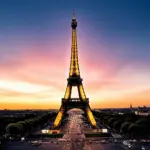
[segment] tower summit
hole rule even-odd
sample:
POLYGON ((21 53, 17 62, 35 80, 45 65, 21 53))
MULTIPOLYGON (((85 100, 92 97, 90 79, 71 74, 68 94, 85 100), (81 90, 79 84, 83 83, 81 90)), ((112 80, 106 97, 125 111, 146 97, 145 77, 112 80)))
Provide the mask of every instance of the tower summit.
POLYGON ((73 14, 72 19, 71 26, 73 30, 76 30, 77 24, 77 22, 75 16, 75 10, 73 10, 73 14))
POLYGON ((75 13, 73 10, 73 17, 71 22, 72 32, 72 38, 71 53, 70 68, 69 72, 69 76, 67 80, 67 85, 65 93, 64 98, 62 98, 62 103, 53 125, 55 129, 57 127, 60 125, 63 118, 63 117, 68 110, 74 108, 79 108, 83 110, 86 114, 88 119, 93 127, 96 127, 96 122, 91 110, 90 106, 89 105, 89 99, 87 98, 86 97, 82 82, 82 78, 80 77, 80 73, 78 60, 78 56, 77 39, 77 32, 76 30, 77 26, 77 22, 75 17, 75 13), (72 87, 74 86, 77 87, 78 93, 79 94, 79 98, 71 98, 72 87))

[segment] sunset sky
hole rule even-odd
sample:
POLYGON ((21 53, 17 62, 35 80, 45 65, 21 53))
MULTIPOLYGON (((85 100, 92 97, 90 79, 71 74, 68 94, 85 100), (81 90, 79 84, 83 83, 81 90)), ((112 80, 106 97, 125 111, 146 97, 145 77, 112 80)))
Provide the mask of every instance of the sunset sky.
MULTIPOLYGON (((130 103, 134 107, 143 105, 150 106, 150 8, 150 0, 60 0, 1 0, 0 3, 0 109, 26 109, 39 108, 43 109, 52 108, 60 108, 61 100, 64 96, 67 83, 67 78, 69 74, 69 70, 71 50, 71 20, 73 7, 75 10, 78 23, 77 31, 79 60, 80 70, 86 95, 89 99, 92 108, 100 108, 129 107, 130 103)), ((72 97, 77 97, 77 89, 73 88, 72 97)))

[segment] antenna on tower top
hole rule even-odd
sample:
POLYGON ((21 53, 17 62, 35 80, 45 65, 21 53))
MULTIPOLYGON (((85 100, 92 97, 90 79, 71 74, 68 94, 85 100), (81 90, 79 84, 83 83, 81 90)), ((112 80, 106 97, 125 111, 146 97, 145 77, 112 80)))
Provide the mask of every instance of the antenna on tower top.
POLYGON ((73 14, 72 19, 75 19, 75 10, 73 8, 73 14))

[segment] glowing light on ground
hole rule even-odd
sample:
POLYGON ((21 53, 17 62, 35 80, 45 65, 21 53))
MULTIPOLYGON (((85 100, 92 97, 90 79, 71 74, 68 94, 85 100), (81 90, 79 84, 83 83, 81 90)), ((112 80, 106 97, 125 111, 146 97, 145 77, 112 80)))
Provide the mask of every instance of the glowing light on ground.
POLYGON ((87 115, 90 122, 95 128, 96 126, 96 122, 94 117, 90 109, 88 108, 86 108, 87 115))
POLYGON ((61 109, 58 114, 54 122, 54 128, 59 126, 59 125, 61 122, 63 115, 63 110, 61 109))

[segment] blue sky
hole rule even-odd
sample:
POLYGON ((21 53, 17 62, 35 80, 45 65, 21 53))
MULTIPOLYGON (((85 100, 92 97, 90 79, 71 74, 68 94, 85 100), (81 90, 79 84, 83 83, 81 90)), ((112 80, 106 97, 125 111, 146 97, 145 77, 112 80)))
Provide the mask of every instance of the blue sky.
MULTIPOLYGON (((0 30, 1 34, 0 38, 2 43, 5 43, 5 39, 10 41, 13 38, 10 36, 15 36, 12 41, 16 40, 14 38, 28 42, 31 40, 45 40, 46 37, 50 37, 50 34, 56 35, 56 29, 61 35, 64 34, 70 25, 69 23, 73 7, 76 11, 76 14, 80 24, 84 27, 85 32, 90 35, 96 37, 103 37, 103 44, 109 47, 113 45, 117 45, 125 48, 123 53, 124 57, 133 59, 142 60, 148 60, 150 53, 149 49, 150 43, 150 16, 150 4, 149 0, 143 0, 145 1, 137 0, 85 0, 87 1, 79 0, 74 1, 68 0, 29 0, 12 0, 4 0, 0 2, 0 19, 1 17, 0 30), (53 29, 55 30, 49 30, 49 28, 53 29), (65 23, 68 22, 68 24, 65 23)), ((116 50, 119 56, 121 54, 116 50)), ((94 40, 99 43, 97 39, 94 40)))

